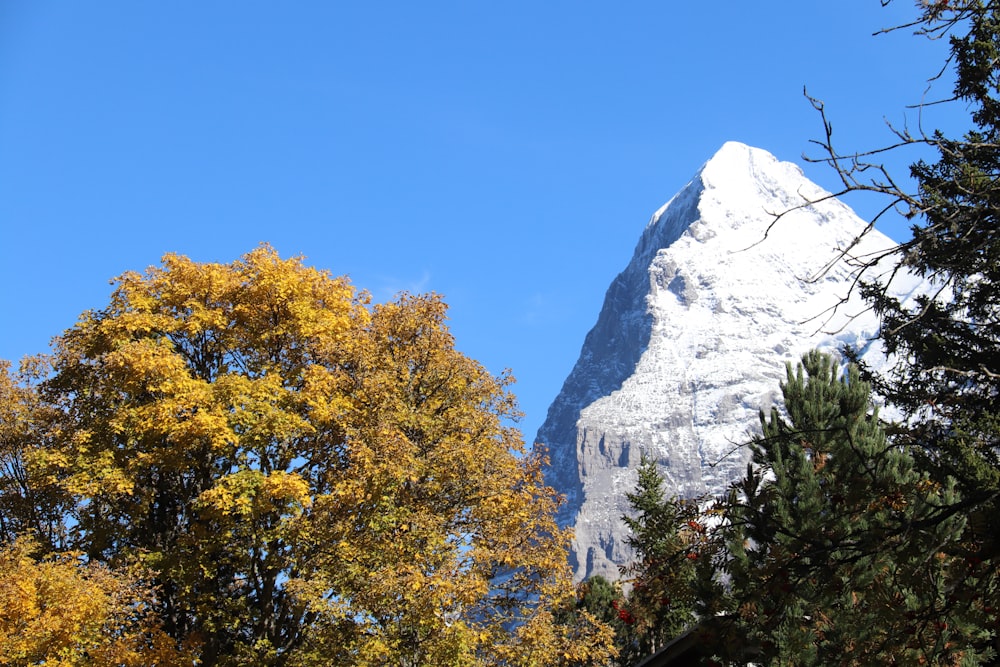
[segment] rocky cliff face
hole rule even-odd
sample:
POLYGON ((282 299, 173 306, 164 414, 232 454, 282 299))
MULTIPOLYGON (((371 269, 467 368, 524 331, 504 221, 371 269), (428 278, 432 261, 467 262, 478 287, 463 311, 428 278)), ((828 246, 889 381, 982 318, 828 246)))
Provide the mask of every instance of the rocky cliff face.
MULTIPOLYGON (((611 284, 597 322, 586 338, 577 363, 551 407, 536 439, 549 448, 548 482, 567 497, 559 521, 576 529, 570 558, 578 580, 598 573, 613 579, 630 556, 622 516, 628 509, 624 494, 635 487, 637 466, 643 453, 657 459, 672 493, 688 497, 720 492, 746 469, 748 434, 759 428, 758 411, 775 403, 786 365, 813 347, 837 350, 845 343, 866 347, 878 324, 855 298, 837 307, 850 294, 858 263, 839 256, 866 226, 851 210, 806 179, 799 168, 758 149, 729 142, 650 220, 626 269, 611 284), (774 214, 792 210, 777 221, 774 214)), ((855 258, 891 246, 891 240, 873 231, 849 254, 855 258)), ((920 287, 915 279, 895 279, 892 290, 904 295, 920 287)))

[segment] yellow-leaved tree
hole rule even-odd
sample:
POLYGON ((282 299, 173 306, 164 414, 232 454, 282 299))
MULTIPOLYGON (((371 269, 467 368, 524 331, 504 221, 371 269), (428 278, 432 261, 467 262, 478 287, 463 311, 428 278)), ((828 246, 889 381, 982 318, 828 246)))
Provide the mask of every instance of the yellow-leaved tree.
POLYGON ((120 276, 108 307, 88 313, 56 340, 48 375, 37 384, 38 406, 24 466, 63 511, 67 547, 80 550, 90 562, 151 572, 152 606, 164 631, 179 642, 199 646, 204 665, 558 665, 602 659, 610 643, 608 628, 586 619, 572 627, 552 622, 552 611, 574 593, 566 564, 566 536, 553 521, 556 496, 542 483, 539 455, 525 451, 519 432, 507 423, 517 413, 507 377, 497 377, 456 350, 445 322, 445 306, 437 296, 402 296, 387 305, 373 305, 349 283, 262 246, 230 264, 199 263, 168 254, 160 266, 120 276))
POLYGON ((38 559, 30 540, 20 538, 0 549, 0 665, 41 665, 63 667, 91 665, 131 667, 177 667, 194 665, 195 652, 180 649, 177 642, 163 632, 151 606, 153 595, 148 583, 134 573, 111 570, 97 563, 85 563, 73 554, 65 553, 38 559))

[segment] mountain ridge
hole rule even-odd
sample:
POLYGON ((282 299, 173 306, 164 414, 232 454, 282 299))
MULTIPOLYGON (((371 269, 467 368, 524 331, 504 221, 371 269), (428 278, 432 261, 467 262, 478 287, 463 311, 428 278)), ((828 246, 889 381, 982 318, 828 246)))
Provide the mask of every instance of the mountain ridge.
MULTIPOLYGON (((611 283, 596 323, 586 337, 578 360, 548 412, 535 440, 547 446, 550 459, 546 480, 567 498, 559 514, 559 524, 575 528, 570 560, 578 580, 596 574, 617 579, 619 566, 628 560, 627 531, 620 517, 628 509, 624 494, 634 488, 636 467, 643 453, 656 458, 673 494, 689 497, 720 492, 746 468, 748 435, 757 426, 758 412, 776 402, 786 362, 794 362, 811 347, 836 350, 847 344, 869 348, 869 358, 877 360, 881 350, 871 345, 879 324, 852 292, 858 266, 851 258, 880 252, 894 243, 875 229, 862 235, 867 225, 846 206, 806 179, 800 168, 759 149, 729 141, 646 223, 627 267, 611 283)), ((905 275, 895 280, 894 291, 905 296, 918 289, 919 281, 905 275)))

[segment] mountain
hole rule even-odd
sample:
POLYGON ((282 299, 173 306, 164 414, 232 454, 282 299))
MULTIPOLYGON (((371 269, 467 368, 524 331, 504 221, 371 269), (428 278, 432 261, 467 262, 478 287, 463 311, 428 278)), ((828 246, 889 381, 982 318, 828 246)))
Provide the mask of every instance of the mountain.
MULTIPOLYGON (((559 523, 575 528, 571 559, 577 580, 599 573, 613 580, 630 556, 622 516, 628 509, 625 493, 635 488, 636 468, 643 453, 656 459, 668 483, 668 493, 688 497, 720 492, 746 469, 749 434, 759 428, 758 412, 775 403, 787 362, 795 362, 811 347, 836 351, 846 344, 856 345, 878 364, 877 320, 852 293, 860 259, 894 245, 891 240, 873 229, 845 254, 867 225, 845 205, 808 180, 796 165, 779 161, 768 152, 737 143, 727 143, 698 172, 692 180, 652 217, 641 236, 629 265, 612 281, 597 321, 585 339, 578 361, 551 406, 536 438, 549 449, 548 483, 566 496, 559 523)), ((904 297, 921 288, 917 278, 894 277, 891 290, 904 297)))

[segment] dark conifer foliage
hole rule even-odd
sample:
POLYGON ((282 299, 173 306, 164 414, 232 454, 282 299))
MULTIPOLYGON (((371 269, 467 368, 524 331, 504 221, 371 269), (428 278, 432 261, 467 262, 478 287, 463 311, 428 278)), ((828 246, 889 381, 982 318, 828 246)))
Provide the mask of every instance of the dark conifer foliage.
POLYGON ((957 139, 938 131, 928 135, 899 134, 900 142, 886 148, 851 155, 839 154, 832 146, 829 131, 823 147, 846 187, 840 194, 870 190, 887 197, 888 205, 912 220, 912 237, 897 248, 898 266, 933 281, 936 290, 908 305, 886 295, 876 279, 862 284, 863 293, 884 322, 880 336, 894 368, 889 377, 879 377, 863 369, 864 377, 873 383, 878 394, 905 413, 907 425, 896 442, 908 442, 926 455, 925 464, 937 468, 939 477, 954 476, 960 484, 967 503, 995 516, 1000 488, 997 421, 1000 416, 1000 242, 996 232, 1000 216, 1000 3, 978 0, 940 1, 923 3, 923 13, 912 25, 920 35, 950 39, 950 62, 955 75, 953 97, 945 102, 960 104, 969 110, 970 130, 957 139), (937 158, 917 162, 911 169, 917 191, 907 193, 875 161, 882 154, 918 143, 929 147, 937 158), (880 176, 864 182, 861 177, 874 172, 880 176))
POLYGON ((663 477, 659 472, 656 461, 643 455, 638 472, 638 483, 635 491, 627 495, 633 514, 622 517, 631 534, 627 540, 637 556, 635 562, 621 571, 631 588, 627 601, 620 609, 620 615, 632 630, 629 644, 622 648, 623 653, 640 657, 655 652, 690 626, 694 619, 694 583, 707 532, 700 516, 697 502, 666 496, 663 477))
POLYGON ((986 636, 979 627, 981 606, 970 602, 974 588, 984 582, 955 551, 962 540, 965 518, 947 511, 961 500, 953 484, 940 484, 918 469, 911 453, 888 442, 872 402, 870 389, 853 365, 841 376, 834 358, 813 351, 795 370, 789 367, 787 381, 782 386, 786 417, 776 409, 762 419, 763 436, 753 443, 753 468, 718 508, 725 516, 715 537, 720 542, 718 567, 729 579, 730 634, 740 638, 733 645, 756 647, 755 661, 777 664, 974 664, 989 648, 976 646, 986 636))
MULTIPOLYGON (((713 637, 717 659, 730 664, 803 665, 939 664, 956 665, 1000 664, 1000 260, 1000 2, 981 0, 924 0, 908 29, 923 37, 949 40, 950 54, 943 71, 954 71, 953 95, 939 103, 960 105, 969 112, 969 130, 960 136, 941 132, 915 135, 903 129, 890 146, 847 154, 835 150, 823 103, 813 100, 825 123, 824 158, 839 174, 844 188, 834 196, 866 191, 886 198, 883 215, 895 211, 912 221, 912 237, 886 254, 896 258, 896 270, 918 274, 934 285, 926 296, 904 303, 889 296, 873 270, 866 273, 858 286, 883 323, 879 337, 891 366, 886 376, 852 364, 842 373, 835 359, 815 352, 807 355, 782 386, 785 408, 761 416, 763 435, 753 443, 753 462, 743 480, 704 514, 703 523, 713 526, 697 554, 701 563, 712 562, 689 582, 698 618, 693 630, 713 637), (930 156, 910 167, 916 190, 908 191, 879 162, 886 154, 921 145, 930 156), (874 396, 897 416, 892 424, 881 420, 874 396)), ((658 544, 646 533, 650 517, 676 511, 677 505, 649 493, 650 483, 642 477, 633 499, 641 520, 631 525, 638 544, 658 544)), ((647 573, 653 568, 640 547, 636 570, 647 573)), ((679 537, 671 527, 659 528, 663 545, 679 537)), ((887 257, 853 259, 871 269, 887 257)))
MULTIPOLYGON (((868 373, 878 393, 905 416, 894 430, 893 443, 909 449, 939 485, 954 479, 962 496, 937 516, 962 516, 966 524, 955 552, 965 560, 991 573, 1000 568, 1000 242, 997 232, 1000 221, 1000 2, 976 0, 926 2, 920 19, 913 24, 919 34, 950 40, 950 64, 956 77, 951 102, 969 110, 969 130, 959 138, 940 132, 918 137, 901 134, 902 145, 920 143, 932 148, 935 158, 917 162, 910 171, 918 186, 915 193, 904 192, 890 180, 864 184, 850 178, 864 158, 839 156, 827 141, 828 160, 844 177, 849 190, 870 189, 886 196, 913 220, 912 238, 899 247, 899 266, 933 280, 938 290, 909 306, 887 297, 873 280, 862 289, 884 322, 880 337, 895 366, 885 380, 868 373)), ((985 609, 998 607, 993 577, 972 594, 985 609)))

